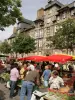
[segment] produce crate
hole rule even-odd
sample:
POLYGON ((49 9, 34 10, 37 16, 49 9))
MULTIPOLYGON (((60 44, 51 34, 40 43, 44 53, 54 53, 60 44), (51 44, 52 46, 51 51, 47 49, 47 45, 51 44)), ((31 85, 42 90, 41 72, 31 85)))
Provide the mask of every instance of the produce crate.
POLYGON ((54 90, 48 89, 49 92, 48 93, 45 97, 46 98, 50 98, 48 99, 44 99, 47 100, 75 100, 75 94, 73 93, 69 94, 71 93, 63 92, 61 92, 57 90, 54 90))
POLYGON ((11 76, 7 73, 2 73, 0 76, 0 82, 4 82, 2 83, 9 81, 10 77, 11 76))

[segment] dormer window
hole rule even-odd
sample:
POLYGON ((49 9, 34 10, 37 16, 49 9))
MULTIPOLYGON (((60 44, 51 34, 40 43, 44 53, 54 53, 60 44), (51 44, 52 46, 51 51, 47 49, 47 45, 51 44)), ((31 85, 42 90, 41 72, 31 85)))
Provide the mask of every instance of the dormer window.
POLYGON ((59 21, 60 20, 60 16, 57 16, 57 21, 59 21))
POLYGON ((74 10, 71 10, 71 16, 75 15, 74 14, 74 10))
POLYGON ((64 20, 66 17, 66 13, 63 13, 63 16, 62 16, 64 20))
POLYGON ((74 8, 75 6, 75 1, 74 3, 74 8))

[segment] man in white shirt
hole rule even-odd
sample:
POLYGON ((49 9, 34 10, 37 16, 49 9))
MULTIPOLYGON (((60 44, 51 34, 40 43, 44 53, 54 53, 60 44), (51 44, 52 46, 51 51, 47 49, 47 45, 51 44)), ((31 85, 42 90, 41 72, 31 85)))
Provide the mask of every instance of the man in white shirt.
POLYGON ((58 71, 54 70, 52 73, 52 75, 49 80, 50 89, 58 89, 62 86, 64 86, 64 82, 62 78, 58 76, 58 71))
POLYGON ((58 63, 56 63, 55 66, 57 69, 59 67, 58 63))
POLYGON ((28 69, 32 70, 33 72, 35 69, 35 67, 32 62, 30 63, 29 61, 28 65, 28 69))

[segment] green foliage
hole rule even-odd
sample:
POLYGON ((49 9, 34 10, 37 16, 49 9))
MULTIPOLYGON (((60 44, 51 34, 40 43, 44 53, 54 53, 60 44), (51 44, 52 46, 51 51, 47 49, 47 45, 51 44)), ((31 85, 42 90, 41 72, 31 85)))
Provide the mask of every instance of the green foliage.
POLYGON ((0 76, 0 78, 4 79, 5 81, 9 81, 10 79, 10 74, 6 73, 2 73, 0 76))
POLYGON ((23 33, 20 33, 15 39, 13 43, 12 44, 13 51, 17 53, 30 53, 30 52, 35 50, 35 40, 28 35, 24 35, 23 33))
POLYGON ((16 20, 21 20, 22 18, 22 13, 21 13, 19 8, 21 7, 21 0, 0 0, 0 29, 3 29, 1 28, 6 27, 12 25, 16 23, 16 20))
POLYGON ((0 48, 0 52, 7 54, 11 52, 11 47, 8 43, 8 42, 5 41, 1 43, 0 48))
POLYGON ((69 19, 65 21, 60 24, 59 25, 59 29, 57 31, 54 36, 50 37, 47 38, 47 42, 48 40, 49 42, 47 46, 50 46, 51 48, 51 46, 57 49, 68 49, 73 50, 73 49, 75 45, 75 20, 73 19, 69 19))

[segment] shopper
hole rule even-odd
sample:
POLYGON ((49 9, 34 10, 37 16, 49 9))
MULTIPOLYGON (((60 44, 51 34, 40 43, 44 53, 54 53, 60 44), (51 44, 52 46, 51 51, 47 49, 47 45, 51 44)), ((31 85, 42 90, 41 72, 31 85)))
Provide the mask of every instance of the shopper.
POLYGON ((17 80, 19 77, 19 71, 17 70, 18 66, 17 62, 16 64, 15 62, 12 66, 12 68, 10 74, 10 88, 11 86, 10 91, 10 98, 13 98, 14 94, 14 91, 16 86, 17 80))
POLYGON ((47 87, 48 87, 48 83, 51 73, 51 69, 50 71, 48 66, 45 66, 45 69, 42 76, 43 76, 44 82, 44 86, 47 87))
POLYGON ((40 84, 39 77, 39 69, 34 69, 36 70, 31 71, 30 70, 28 74, 26 74, 25 79, 22 83, 21 92, 20 96, 20 100, 24 100, 24 98, 27 92, 27 100, 31 100, 31 96, 32 94, 33 88, 35 84, 39 85, 40 84))

